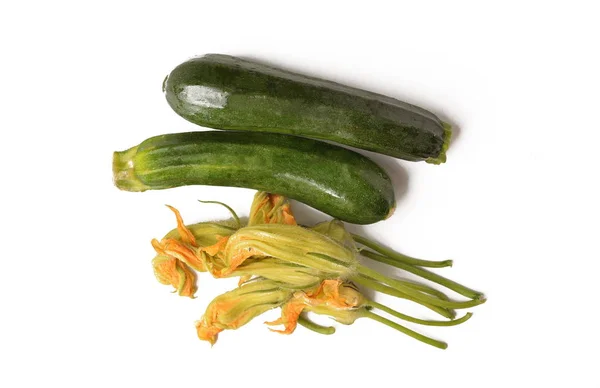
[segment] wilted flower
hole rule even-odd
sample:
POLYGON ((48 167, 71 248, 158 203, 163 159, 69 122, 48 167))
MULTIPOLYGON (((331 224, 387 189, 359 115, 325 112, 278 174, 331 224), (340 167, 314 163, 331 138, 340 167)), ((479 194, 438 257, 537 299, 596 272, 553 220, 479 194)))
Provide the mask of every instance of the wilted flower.
POLYGON ((331 333, 335 329, 319 327, 302 316, 303 311, 326 315, 343 324, 350 324, 360 317, 372 319, 436 347, 445 348, 446 344, 422 335, 371 311, 377 309, 402 320, 430 326, 452 326, 469 320, 471 313, 456 320, 453 308, 467 308, 486 302, 482 294, 426 270, 422 267, 441 267, 451 265, 451 261, 435 262, 417 259, 402 255, 363 237, 350 234, 338 219, 321 223, 309 228, 298 226, 286 199, 279 195, 259 192, 255 195, 247 225, 243 226, 235 213, 226 205, 233 215, 233 221, 199 223, 186 226, 177 210, 169 206, 176 216, 177 227, 160 240, 153 240, 152 244, 157 253, 153 265, 157 279, 164 284, 173 285, 180 295, 193 297, 196 287, 196 271, 211 273, 215 278, 240 276, 239 287, 214 299, 197 325, 198 337, 214 344, 220 331, 238 328, 269 309, 282 307, 281 317, 268 325, 283 325, 283 330, 273 330, 288 334, 294 331, 298 323, 322 333, 331 333), (411 317, 364 297, 352 282, 398 297, 414 301, 450 319, 446 321, 432 321, 411 317), (452 301, 444 293, 427 285, 389 277, 361 264, 358 260, 358 254, 397 267, 437 283, 468 297, 470 301, 452 301), (367 248, 357 249, 357 242, 367 248))
POLYGON ((297 225, 296 221, 292 213, 290 205, 287 199, 280 195, 267 193, 259 190, 255 195, 251 208, 248 223, 249 226, 263 224, 278 224, 297 225))
POLYGON ((196 291, 196 275, 186 264, 172 257, 162 255, 158 255, 153 259, 152 263, 157 280, 161 283, 167 285, 172 285, 177 291, 180 296, 193 297, 196 291))
POLYGON ((221 250, 227 239, 227 233, 231 234, 236 230, 216 223, 202 223, 186 227, 178 210, 168 205, 176 216, 177 224, 177 229, 170 232, 160 241, 153 239, 152 244, 157 254, 152 263, 156 277, 162 284, 173 285, 181 296, 193 297, 196 290, 196 275, 191 269, 201 272, 207 271, 207 257, 205 253, 209 254, 221 250), (212 244, 207 246, 203 244, 212 244))
POLYGON ((292 299, 282 307, 282 314, 280 318, 271 322, 265 322, 269 325, 283 325, 285 330, 271 330, 286 334, 290 334, 295 330, 300 314, 304 311, 311 311, 318 314, 327 315, 344 324, 351 324, 358 318, 362 316, 361 309, 365 300, 358 290, 350 283, 345 283, 338 279, 334 280, 324 280, 315 290, 294 292, 292 299))
MULTIPOLYGON (((249 265, 233 274, 233 271, 226 269, 223 260, 223 253, 230 235, 240 228, 239 219, 233 210, 226 205, 221 203, 231 211, 234 219, 237 223, 236 227, 231 226, 231 222, 207 222, 189 225, 185 225, 179 211, 173 207, 166 205, 176 216, 177 228, 171 231, 160 240, 153 239, 152 244, 157 254, 153 262, 154 272, 161 283, 174 285, 180 295, 192 296, 196 289, 195 284, 196 278, 189 267, 200 272, 210 271, 215 277, 232 276, 241 276, 240 284, 250 279, 253 275, 260 276, 261 272, 270 273, 280 272, 277 267, 268 267, 263 264, 249 265), (185 288, 180 288, 179 284, 186 284, 185 288)), ((295 225, 296 221, 292 214, 288 200, 282 196, 259 191, 255 195, 251 209, 249 220, 249 224, 282 224, 295 225)), ((302 285, 313 284, 317 283, 320 279, 308 274, 303 274, 295 270, 282 272, 278 279, 282 281, 293 278, 303 277, 302 285)))
POLYGON ((254 318, 269 310, 280 306, 290 298, 292 291, 283 289, 277 283, 267 280, 260 279, 248 282, 233 290, 225 293, 217 297, 211 302, 202 318, 196 323, 197 333, 200 339, 208 341, 213 345, 216 341, 219 333, 224 330, 235 330, 249 322, 254 318))
POLYGON ((242 228, 229 237, 227 244, 223 253, 224 268, 220 276, 225 276, 234 271, 247 259, 254 256, 259 257, 273 257, 287 262, 314 269, 326 274, 331 274, 337 277, 343 277, 352 272, 357 263, 357 252, 347 248, 338 242, 320 233, 295 225, 268 224, 251 226, 242 228))
POLYGON ((262 258, 252 258, 248 259, 234 271, 229 276, 241 276, 241 282, 253 276, 261 277, 275 281, 290 289, 300 289, 313 288, 319 284, 324 276, 323 272, 307 267, 287 262, 276 258, 268 257, 262 258))

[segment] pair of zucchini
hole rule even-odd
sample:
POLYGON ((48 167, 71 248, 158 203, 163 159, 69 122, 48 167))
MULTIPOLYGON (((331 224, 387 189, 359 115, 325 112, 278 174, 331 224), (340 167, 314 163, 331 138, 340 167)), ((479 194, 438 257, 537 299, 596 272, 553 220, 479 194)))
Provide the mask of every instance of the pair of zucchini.
POLYGON ((245 187, 279 194, 298 200, 341 220, 359 224, 369 224, 389 217, 395 208, 393 187, 387 174, 371 160, 353 151, 314 139, 322 139, 413 161, 425 161, 436 164, 443 163, 450 136, 450 128, 430 112, 388 97, 323 80, 301 75, 231 56, 211 54, 190 60, 175 68, 164 81, 163 88, 168 102, 175 112, 191 122, 206 127, 231 130, 236 132, 197 132, 165 135, 151 138, 128 150, 114 153, 113 169, 116 187, 130 191, 140 191, 196 184, 245 187))

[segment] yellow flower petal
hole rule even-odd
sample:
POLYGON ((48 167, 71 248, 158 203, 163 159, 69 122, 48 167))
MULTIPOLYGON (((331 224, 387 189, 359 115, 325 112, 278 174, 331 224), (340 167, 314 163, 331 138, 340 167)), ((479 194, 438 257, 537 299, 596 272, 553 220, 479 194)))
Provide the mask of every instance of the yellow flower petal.
POLYGON ((264 323, 270 326, 277 325, 284 325, 284 330, 278 330, 269 328, 269 330, 283 334, 290 334, 294 332, 301 313, 307 305, 305 297, 302 292, 295 294, 293 299, 282 307, 281 317, 276 320, 264 323))

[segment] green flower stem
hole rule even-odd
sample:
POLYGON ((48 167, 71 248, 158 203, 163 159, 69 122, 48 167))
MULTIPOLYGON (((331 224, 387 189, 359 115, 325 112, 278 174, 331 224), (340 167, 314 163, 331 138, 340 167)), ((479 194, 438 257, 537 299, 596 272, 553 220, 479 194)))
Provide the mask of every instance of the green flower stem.
POLYGON ((387 319, 371 312, 366 309, 363 314, 364 317, 372 319, 378 322, 382 323, 403 333, 422 342, 441 349, 446 349, 448 345, 444 342, 436 340, 418 333, 403 326, 387 319))
POLYGON ((385 247, 361 236, 355 234, 351 234, 354 240, 359 243, 367 247, 372 249, 377 252, 388 257, 393 260, 412 265, 416 265, 424 267, 439 268, 443 267, 452 266, 452 260, 439 261, 435 261, 423 260, 410 257, 399 253, 391 249, 385 247))
POLYGON ((406 315, 374 301, 369 301, 364 305, 374 308, 378 309, 403 320, 423 325, 430 326, 453 326, 458 325, 465 322, 471 318, 472 314, 469 312, 459 319, 446 321, 424 320, 406 315))
POLYGON ((334 334, 336 330, 334 327, 328 327, 320 325, 317 324, 309 320, 303 316, 301 315, 298 319, 298 323, 308 329, 318 333, 320 334, 329 335, 334 334))
POLYGON ((210 201, 198 200, 199 202, 207 204, 218 204, 223 206, 230 212, 236 223, 237 230, 241 228, 241 222, 237 214, 231 207, 224 203, 217 201, 210 201))
POLYGON ((406 286, 418 291, 422 292, 446 301, 450 300, 448 296, 442 292, 424 284, 420 284, 413 281, 404 280, 400 279, 395 279, 400 282, 406 286))
POLYGON ((402 281, 383 275, 368 267, 359 264, 356 269, 359 273, 385 284, 402 292, 412 297, 417 300, 441 307, 460 309, 472 307, 476 306, 485 302, 485 298, 466 301, 446 301, 423 293, 405 285, 402 281))
POLYGON ((408 287, 409 287, 422 292, 433 296, 438 298, 442 300, 450 300, 448 296, 442 292, 424 284, 421 284, 411 281, 396 279, 401 282, 408 287))
POLYGON ((396 261, 386 256, 378 254, 374 252, 363 250, 360 254, 373 260, 387 264, 404 270, 443 286, 464 296, 473 299, 480 299, 485 298, 484 294, 464 286, 449 279, 424 269, 396 261))
POLYGON ((429 309, 446 318, 450 319, 454 319, 456 315, 455 311, 451 309, 444 308, 419 301, 394 288, 385 285, 371 279, 367 277, 358 275, 360 276, 353 277, 352 281, 379 292, 400 298, 409 300, 421 305, 429 309))

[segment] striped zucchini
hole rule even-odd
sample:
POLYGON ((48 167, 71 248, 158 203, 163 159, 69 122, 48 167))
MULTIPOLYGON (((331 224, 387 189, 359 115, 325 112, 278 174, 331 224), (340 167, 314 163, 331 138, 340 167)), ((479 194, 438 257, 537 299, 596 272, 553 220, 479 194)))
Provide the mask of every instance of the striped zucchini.
POLYGON ((380 167, 369 159, 355 152, 338 146, 315 140, 279 134, 234 131, 234 132, 207 131, 163 135, 151 138, 128 150, 114 153, 113 162, 114 183, 119 189, 130 191, 143 191, 153 189, 163 189, 186 185, 208 185, 245 187, 283 195, 300 201, 339 219, 356 224, 369 224, 385 219, 393 213, 395 202, 393 188, 389 177, 380 167))
POLYGON ((241 130, 282 133, 331 141, 412 161, 425 161, 436 164, 446 162, 446 152, 451 134, 450 127, 429 111, 389 97, 324 80, 293 73, 251 61, 221 54, 210 54, 192 59, 177 66, 164 81, 163 88, 168 102, 175 112, 186 119, 201 126, 219 129, 241 130))

